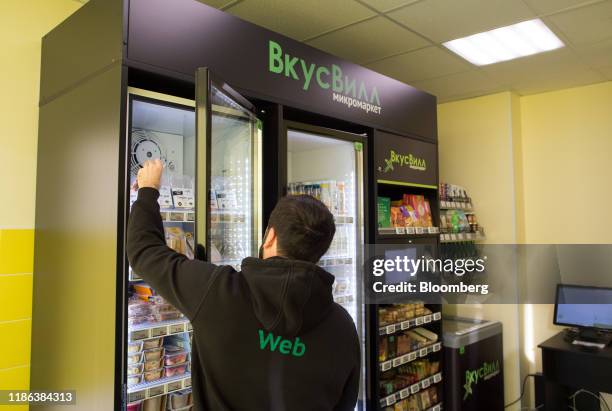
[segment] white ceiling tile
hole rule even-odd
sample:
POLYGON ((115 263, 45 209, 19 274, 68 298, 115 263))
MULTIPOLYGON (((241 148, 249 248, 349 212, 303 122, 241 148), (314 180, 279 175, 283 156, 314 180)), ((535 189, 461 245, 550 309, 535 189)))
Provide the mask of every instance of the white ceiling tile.
POLYGON ((405 5, 418 1, 420 0, 360 0, 367 4, 379 11, 383 12, 405 5))
POLYGON ((570 7, 579 7, 586 4, 592 4, 594 0, 524 0, 535 12, 541 15, 553 13, 570 7))
POLYGON ((504 87, 491 79, 485 74, 476 69, 470 71, 414 83, 413 86, 426 91, 437 96, 440 101, 448 101, 454 99, 466 98, 466 97, 493 93, 504 89, 504 87))
POLYGON ((535 14, 520 0, 425 0, 394 11, 387 15, 406 25, 416 31, 437 42, 442 42, 458 38, 525 20, 534 18, 535 14))
POLYGON ((230 7, 225 11, 254 23, 298 40, 306 39, 325 32, 375 15, 376 13, 364 6, 352 0, 310 0, 306 1, 298 0, 246 0, 230 7))
POLYGON ((574 47, 577 53, 585 64, 592 67, 612 66, 612 37, 611 39, 593 44, 574 47))
POLYGON ((408 83, 443 76, 454 73, 469 71, 473 67, 461 59, 435 46, 431 46, 423 49, 377 61, 367 65, 371 69, 389 76, 403 82, 408 83))
POLYGON ((552 21, 556 27, 562 31, 572 44, 579 45, 601 41, 612 37, 612 0, 600 3, 547 17, 552 21))
POLYGON ((361 63, 378 59, 391 55, 410 51, 430 44, 425 40, 393 22, 383 17, 376 18, 359 23, 319 37, 307 43, 322 50, 357 63, 361 63))

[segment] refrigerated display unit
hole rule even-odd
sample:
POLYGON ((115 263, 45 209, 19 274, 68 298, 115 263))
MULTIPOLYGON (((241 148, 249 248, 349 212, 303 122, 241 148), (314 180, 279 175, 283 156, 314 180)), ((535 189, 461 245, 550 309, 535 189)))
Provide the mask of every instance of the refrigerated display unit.
MULTIPOLYGON (((135 186, 138 172, 146 160, 161 159, 165 169, 160 189, 159 203, 167 245, 190 259, 205 258, 218 265, 231 265, 238 271, 243 257, 256 256, 260 240, 261 204, 260 190, 261 178, 261 127, 251 104, 226 84, 215 79, 206 68, 197 72, 198 102, 132 88, 128 88, 128 179, 125 186, 130 187, 130 207, 137 197, 135 186), (196 125, 196 106, 199 118, 196 125)), ((133 271, 126 261, 128 269, 127 301, 126 378, 126 408, 131 409, 162 407, 171 400, 170 393, 188 394, 191 385, 190 358, 192 327, 182 313, 170 305, 133 271)))
MULTIPOLYGON (((320 260, 318 264, 334 276, 335 280, 332 287, 334 301, 344 307, 354 320, 361 343, 364 348, 366 336, 363 290, 363 252, 362 245, 365 237, 364 226, 364 149, 365 137, 362 135, 287 121, 284 128, 286 139, 287 154, 286 161, 286 194, 291 195, 307 194, 321 200, 333 214, 336 230, 329 249, 320 260)), ((358 410, 365 408, 365 362, 363 361, 362 376, 358 410)))
MULTIPOLYGON (((377 335, 372 338, 370 354, 371 408, 387 411, 400 410, 441 411, 444 405, 444 358, 442 346, 442 304, 437 295, 413 293, 396 294, 391 298, 379 298, 370 307, 370 325, 377 335)), ((384 253, 386 259, 405 256, 411 259, 440 257, 438 218, 439 212, 437 144, 421 139, 381 132, 376 132, 373 147, 373 184, 376 197, 376 229, 372 240, 377 246, 375 254, 384 253), (394 161, 399 155, 408 159, 404 162, 394 161)), ((385 284, 397 284, 401 282, 440 281, 439 273, 419 272, 392 272, 385 275, 384 280, 385 284)))
POLYGON ((97 410, 175 407, 189 402, 191 327, 186 319, 131 270, 125 255, 125 234, 130 207, 135 194, 130 188, 143 161, 159 157, 167 167, 160 198, 167 244, 191 258, 202 258, 239 269, 243 257, 256 255, 271 210, 282 195, 305 191, 322 199, 332 210, 338 229, 332 248, 319 263, 335 276, 334 299, 352 315, 360 332, 364 361, 359 408, 370 407, 372 366, 369 360, 376 337, 376 323, 363 301, 362 244, 375 241, 375 192, 370 172, 374 166, 368 149, 380 130, 436 140, 436 97, 402 83, 247 22, 193 0, 91 0, 42 39, 38 154, 31 390, 76 390, 78 409, 97 410), (279 66, 289 56, 297 56, 317 70, 308 85, 279 66))

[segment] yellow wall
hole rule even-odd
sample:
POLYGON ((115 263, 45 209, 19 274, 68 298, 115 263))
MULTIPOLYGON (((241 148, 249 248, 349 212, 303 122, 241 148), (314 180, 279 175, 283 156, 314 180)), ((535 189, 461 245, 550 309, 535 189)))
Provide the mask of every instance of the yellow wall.
MULTIPOLYGON (((612 220, 608 217, 612 196, 612 166, 612 82, 522 97, 509 93, 503 93, 439 105, 440 180, 465 186, 472 197, 479 221, 485 227, 488 243, 502 243, 507 242, 553 244, 572 243, 612 243, 612 220)), ((501 320, 504 326, 504 348, 506 388, 506 403, 518 397, 520 381, 525 374, 541 370, 540 355, 537 345, 561 329, 552 325, 553 305, 506 305, 502 306, 447 306, 448 313, 501 320)), ((532 401, 533 393, 529 389, 524 405, 532 401)))
POLYGON ((4 125, 0 138, 0 185, 3 195, 0 204, 0 337, 0 389, 27 389, 29 385, 29 374, 32 292, 36 156, 41 37, 81 6, 79 2, 72 0, 1 0, 0 5, 0 48, 2 56, 0 87, 2 94, 0 101, 0 124, 4 125))
MULTIPOLYGON (((517 98, 508 92, 478 98, 442 104, 438 108, 440 181, 462 185, 467 189, 472 199, 480 223, 485 229, 488 244, 511 244, 516 242, 515 205, 515 190, 513 136, 518 130, 513 131, 512 110, 517 98)), ((518 397, 520 391, 519 382, 520 378, 518 365, 520 357, 519 336, 519 306, 512 304, 471 305, 445 306, 445 314, 501 321, 503 328, 505 397, 507 402, 518 397)))
MULTIPOLYGON (((524 220, 522 222, 526 243, 561 243, 612 244, 612 220, 609 216, 612 199, 612 94, 612 81, 588 86, 529 96, 521 97, 522 123, 522 160, 524 179, 523 191, 524 220)), ((533 323, 531 338, 525 338, 524 355, 536 361, 528 361, 530 372, 541 371, 540 355, 537 344, 558 332, 560 328, 552 325, 553 305, 533 305, 524 312, 525 324, 533 323)))

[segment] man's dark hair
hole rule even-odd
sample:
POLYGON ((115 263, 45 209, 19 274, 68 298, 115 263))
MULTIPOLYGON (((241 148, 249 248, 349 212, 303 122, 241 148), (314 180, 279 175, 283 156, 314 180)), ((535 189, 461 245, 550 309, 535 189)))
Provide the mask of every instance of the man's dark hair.
POLYGON ((277 238, 278 253, 288 258, 313 262, 318 262, 328 249, 335 234, 335 225, 333 216, 327 207, 320 201, 309 195, 289 195, 280 199, 271 213, 268 225, 274 228, 277 238))

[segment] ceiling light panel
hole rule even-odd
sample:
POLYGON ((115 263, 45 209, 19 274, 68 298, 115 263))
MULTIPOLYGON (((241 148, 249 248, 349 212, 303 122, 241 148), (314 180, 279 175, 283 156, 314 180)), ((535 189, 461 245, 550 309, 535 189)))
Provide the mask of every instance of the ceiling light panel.
POLYGON ((565 44, 539 19, 534 19, 457 39, 443 43, 444 46, 473 64, 479 66, 487 65, 510 60, 560 48, 565 44))

